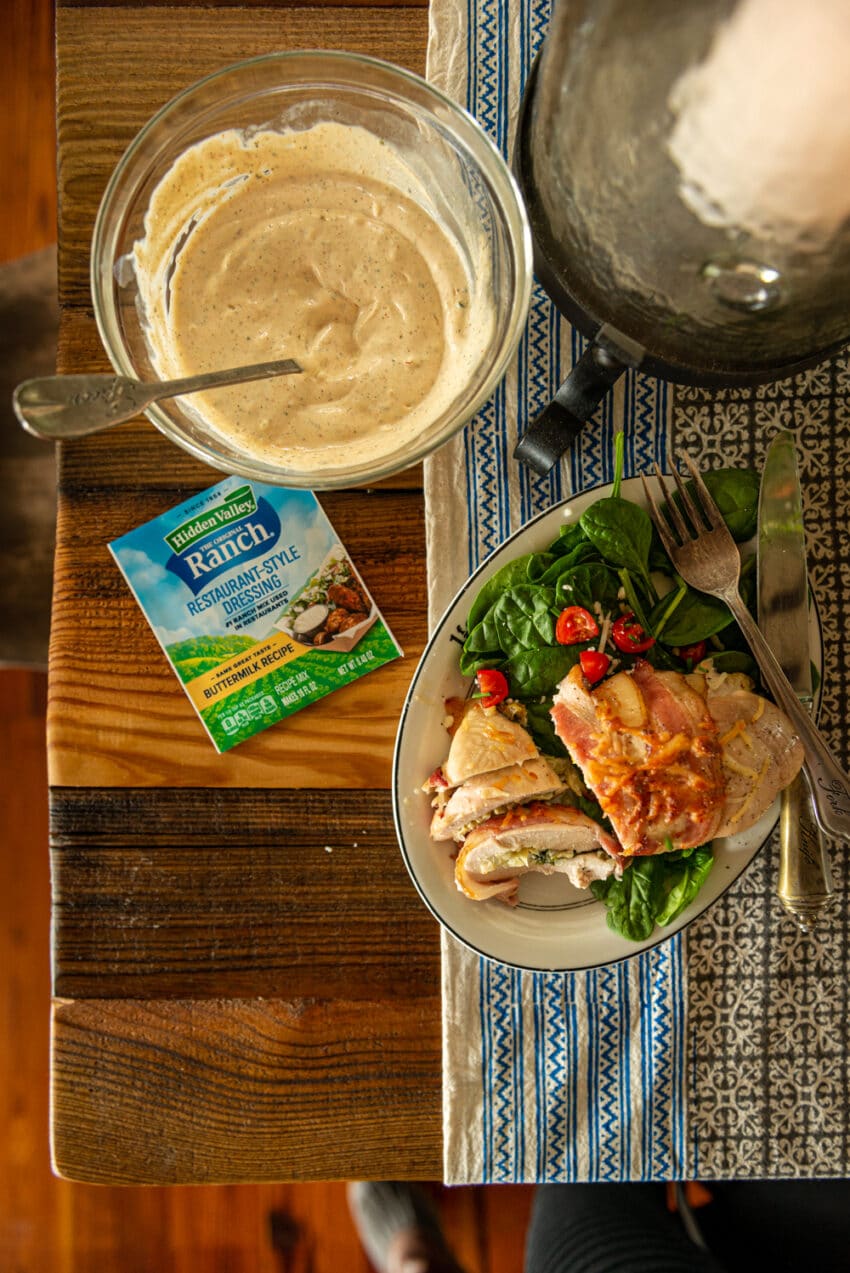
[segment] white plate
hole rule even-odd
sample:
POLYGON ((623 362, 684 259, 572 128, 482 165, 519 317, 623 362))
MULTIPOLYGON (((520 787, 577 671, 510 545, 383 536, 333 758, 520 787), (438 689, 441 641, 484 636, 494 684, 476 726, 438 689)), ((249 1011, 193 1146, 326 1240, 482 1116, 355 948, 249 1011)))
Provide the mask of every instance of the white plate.
MULTIPOLYGON (((459 672, 458 660, 469 608, 482 585, 505 563, 525 553, 543 550, 557 535, 562 525, 576 521, 591 503, 612 493, 609 485, 588 490, 537 516, 496 550, 462 587, 437 626, 415 672, 401 716, 394 755, 393 800, 396 828, 403 857, 418 892, 437 920, 468 948, 490 959, 530 971, 576 971, 618 962, 664 941, 691 922, 731 886, 768 838, 777 819, 778 803, 747 832, 715 842, 715 865, 695 900, 677 920, 642 944, 628 941, 607 928, 605 908, 589 892, 576 889, 560 876, 529 875, 522 879, 516 908, 494 899, 476 903, 461 893, 454 883, 453 842, 432 842, 429 833, 431 803, 421 785, 447 755, 449 739, 444 723, 446 698, 466 695, 471 681, 459 672)), ((810 647, 816 668, 821 669, 821 630, 815 606, 810 609, 810 647)), ((622 482, 622 496, 646 506, 639 478, 622 482)))

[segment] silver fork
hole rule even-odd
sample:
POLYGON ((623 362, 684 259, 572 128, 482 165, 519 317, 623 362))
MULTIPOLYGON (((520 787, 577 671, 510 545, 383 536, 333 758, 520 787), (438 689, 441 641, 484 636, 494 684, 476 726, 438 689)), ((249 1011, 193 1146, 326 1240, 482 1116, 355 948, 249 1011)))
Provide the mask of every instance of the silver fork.
POLYGON ((822 736, 803 707, 742 599, 739 590, 741 562, 739 551, 709 491, 692 461, 685 455, 685 461, 694 481, 701 507, 697 507, 678 472, 673 467, 672 474, 692 528, 668 493, 664 479, 656 464, 655 470, 676 534, 656 503, 645 477, 642 479, 652 518, 667 554, 686 583, 725 602, 742 630, 774 699, 791 721, 804 748, 805 762, 816 820, 826 833, 850 839, 850 781, 836 761, 822 736))

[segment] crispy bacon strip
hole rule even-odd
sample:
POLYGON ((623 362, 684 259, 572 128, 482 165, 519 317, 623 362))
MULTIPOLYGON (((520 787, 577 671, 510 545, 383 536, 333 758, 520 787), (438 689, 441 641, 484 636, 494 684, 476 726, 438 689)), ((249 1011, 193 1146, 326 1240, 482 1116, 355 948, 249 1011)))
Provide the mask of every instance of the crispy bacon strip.
POLYGON ((618 673, 592 692, 578 667, 573 668, 561 684, 553 704, 552 717, 555 728, 613 826, 626 857, 693 847, 711 840, 719 825, 725 790, 720 740, 705 699, 677 673, 659 673, 641 659, 631 672, 618 673))

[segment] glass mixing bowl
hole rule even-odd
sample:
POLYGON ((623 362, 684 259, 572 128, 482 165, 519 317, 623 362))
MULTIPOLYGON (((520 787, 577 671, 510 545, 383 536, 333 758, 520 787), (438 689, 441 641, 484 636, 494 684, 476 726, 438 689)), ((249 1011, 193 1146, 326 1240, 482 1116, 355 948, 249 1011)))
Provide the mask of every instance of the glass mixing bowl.
POLYGON ((274 484, 320 489, 366 483, 399 470, 426 456, 462 427, 490 397, 506 371, 523 329, 531 291, 531 240, 522 200, 504 160, 472 117, 416 75, 379 60, 337 52, 303 51, 262 56, 222 69, 191 86, 162 108, 139 133, 117 166, 102 199, 93 236, 91 276, 94 312, 106 351, 117 373, 141 380, 159 380, 148 344, 133 259, 133 245, 145 235, 145 216, 153 193, 180 153, 204 139, 227 130, 287 132, 330 121, 364 128, 393 148, 418 179, 418 200, 447 233, 470 274, 470 305, 493 315, 489 336, 474 365, 467 367, 452 400, 411 439, 369 462, 349 463, 341 446, 339 462, 318 471, 268 462, 217 431, 193 409, 191 398, 167 400, 148 408, 145 415, 171 440, 214 467, 274 484), (487 246, 485 270, 480 268, 482 235, 487 246))

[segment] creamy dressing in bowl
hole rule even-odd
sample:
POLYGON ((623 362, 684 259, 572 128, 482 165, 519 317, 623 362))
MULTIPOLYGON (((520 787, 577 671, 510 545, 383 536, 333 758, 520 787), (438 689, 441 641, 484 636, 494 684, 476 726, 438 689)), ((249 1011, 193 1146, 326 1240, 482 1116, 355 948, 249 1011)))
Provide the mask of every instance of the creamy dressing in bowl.
POLYGON ((300 131, 223 131, 182 152, 158 184, 146 215, 144 237, 134 245, 133 259, 147 342, 157 375, 166 378, 283 357, 297 358, 304 373, 191 396, 183 405, 234 445, 265 462, 296 470, 320 470, 380 460, 409 444, 453 406, 484 356, 495 332, 494 306, 476 295, 476 280, 490 277, 490 255, 485 233, 462 253, 449 229, 429 209, 430 195, 394 148, 359 126, 325 122, 300 131))

